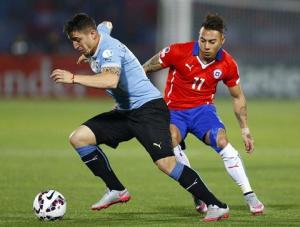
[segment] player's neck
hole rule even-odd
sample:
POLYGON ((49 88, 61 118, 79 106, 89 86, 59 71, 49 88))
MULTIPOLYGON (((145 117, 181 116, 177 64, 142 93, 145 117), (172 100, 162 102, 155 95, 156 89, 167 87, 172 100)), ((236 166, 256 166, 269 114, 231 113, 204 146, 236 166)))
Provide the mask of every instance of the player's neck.
POLYGON ((91 50, 89 54, 91 56, 93 56, 97 50, 99 44, 101 40, 101 36, 99 33, 96 37, 95 43, 94 46, 91 50))
POLYGON ((215 58, 206 58, 202 56, 201 55, 200 53, 199 56, 199 57, 202 63, 207 64, 208 64, 215 60, 215 58))

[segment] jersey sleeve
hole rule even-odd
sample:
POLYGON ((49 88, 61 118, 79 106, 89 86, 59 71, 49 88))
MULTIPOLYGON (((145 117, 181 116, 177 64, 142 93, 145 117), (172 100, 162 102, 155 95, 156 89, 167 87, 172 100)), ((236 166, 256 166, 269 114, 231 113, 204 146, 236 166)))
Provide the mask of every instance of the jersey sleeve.
POLYGON ((120 48, 116 47, 112 47, 110 48, 104 49, 101 56, 102 60, 101 68, 114 67, 122 68, 121 67, 122 55, 122 51, 120 48))
POLYGON ((159 57, 159 61, 163 68, 169 67, 175 64, 173 63, 176 62, 176 56, 178 51, 176 45, 171 45, 167 47, 160 51, 159 57))
POLYGON ((102 33, 100 32, 110 35, 111 31, 112 31, 112 27, 110 23, 106 21, 105 21, 101 23, 97 26, 97 29, 98 33, 102 33))
POLYGON ((231 87, 238 85, 240 81, 238 66, 236 62, 232 59, 228 64, 228 72, 223 81, 226 86, 231 87))

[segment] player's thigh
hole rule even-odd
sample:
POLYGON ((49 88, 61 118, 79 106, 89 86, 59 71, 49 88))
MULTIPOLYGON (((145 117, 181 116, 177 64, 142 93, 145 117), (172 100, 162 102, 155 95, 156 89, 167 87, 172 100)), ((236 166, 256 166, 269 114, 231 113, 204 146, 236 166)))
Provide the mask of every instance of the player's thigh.
POLYGON ((173 147, 177 146, 182 140, 181 134, 179 129, 178 129, 176 125, 172 124, 170 124, 170 130, 172 139, 173 147))
POLYGON ((157 160, 171 156, 173 156, 173 149, 170 131, 169 126, 169 112, 163 100, 155 100, 148 103, 140 108, 131 115, 131 119, 130 124, 137 140, 141 143, 150 155, 153 161, 156 162, 157 160))
MULTIPOLYGON (((175 138, 178 145, 186 136, 188 131, 189 118, 188 115, 189 114, 184 111, 177 111, 171 110, 170 113, 170 127, 173 141, 175 138)), ((174 142, 173 143, 174 145, 174 142)))
POLYGON ((217 114, 216 109, 214 105, 204 105, 196 111, 193 115, 193 121, 194 123, 192 128, 192 132, 198 139, 202 140, 205 144, 209 145, 218 152, 223 148, 219 146, 219 144, 218 139, 223 138, 224 134, 226 137, 226 134, 225 127, 220 118, 217 114))
POLYGON ((193 134, 199 139, 204 141, 206 133, 210 131, 213 128, 217 127, 217 128, 221 127, 224 128, 224 126, 221 120, 218 116, 215 109, 214 105, 202 105, 202 106, 195 108, 191 114, 191 120, 192 122, 190 130, 192 134, 193 134))
POLYGON ((100 114, 90 119, 82 124, 89 128, 94 134, 96 139, 96 144, 105 144, 114 148, 116 148, 120 142, 126 141, 132 139, 133 135, 129 127, 127 119, 126 114, 116 110, 100 114))

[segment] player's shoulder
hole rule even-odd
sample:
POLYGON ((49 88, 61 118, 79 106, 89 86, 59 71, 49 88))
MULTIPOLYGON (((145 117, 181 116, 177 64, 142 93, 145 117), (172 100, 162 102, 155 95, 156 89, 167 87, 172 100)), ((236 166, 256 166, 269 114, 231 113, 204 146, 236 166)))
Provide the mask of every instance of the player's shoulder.
POLYGON ((103 62, 111 61, 111 59, 115 56, 116 56, 120 55, 121 51, 120 45, 121 43, 120 41, 111 37, 111 36, 104 33, 100 33, 101 37, 100 39, 100 43, 97 48, 96 53, 96 57, 98 61, 103 62))
POLYGON ((122 51, 125 47, 125 45, 120 41, 119 40, 112 37, 111 36, 104 33, 101 40, 100 41, 100 52, 102 52, 107 49, 113 50, 115 52, 122 51))
POLYGON ((237 65, 236 61, 230 53, 229 53, 224 49, 222 49, 222 59, 225 63, 225 64, 229 66, 236 65, 237 65))
POLYGON ((171 55, 181 56, 179 57, 189 54, 191 54, 193 49, 194 43, 195 42, 185 42, 183 43, 174 43, 165 48, 167 51, 168 53, 169 51, 173 54, 171 55))
POLYGON ((221 59, 227 62, 233 62, 234 61, 235 63, 235 60, 231 54, 227 51, 224 49, 222 49, 222 58, 224 59, 221 59))
POLYGON ((100 44, 105 46, 106 45, 116 46, 117 45, 121 43, 119 40, 113 37, 108 34, 107 34, 104 32, 99 32, 101 36, 100 43, 100 44))
POLYGON ((195 42, 184 42, 182 43, 174 43, 169 46, 175 48, 176 48, 180 50, 184 50, 191 49, 191 51, 193 47, 195 42))

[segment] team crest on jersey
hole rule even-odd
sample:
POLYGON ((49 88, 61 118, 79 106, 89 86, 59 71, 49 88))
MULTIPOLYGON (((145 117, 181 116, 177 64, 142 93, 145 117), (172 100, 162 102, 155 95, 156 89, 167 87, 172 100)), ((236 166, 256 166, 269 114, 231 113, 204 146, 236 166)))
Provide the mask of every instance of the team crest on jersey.
POLYGON ((219 69, 215 69, 213 72, 213 75, 215 79, 219 79, 221 77, 222 73, 223 72, 219 69))
POLYGON ((167 47, 163 49, 160 54, 160 58, 161 56, 162 58, 166 56, 164 55, 170 51, 170 47, 167 47))
POLYGON ((113 54, 111 50, 107 49, 103 51, 102 56, 104 59, 104 60, 108 61, 106 60, 110 60, 113 54))

